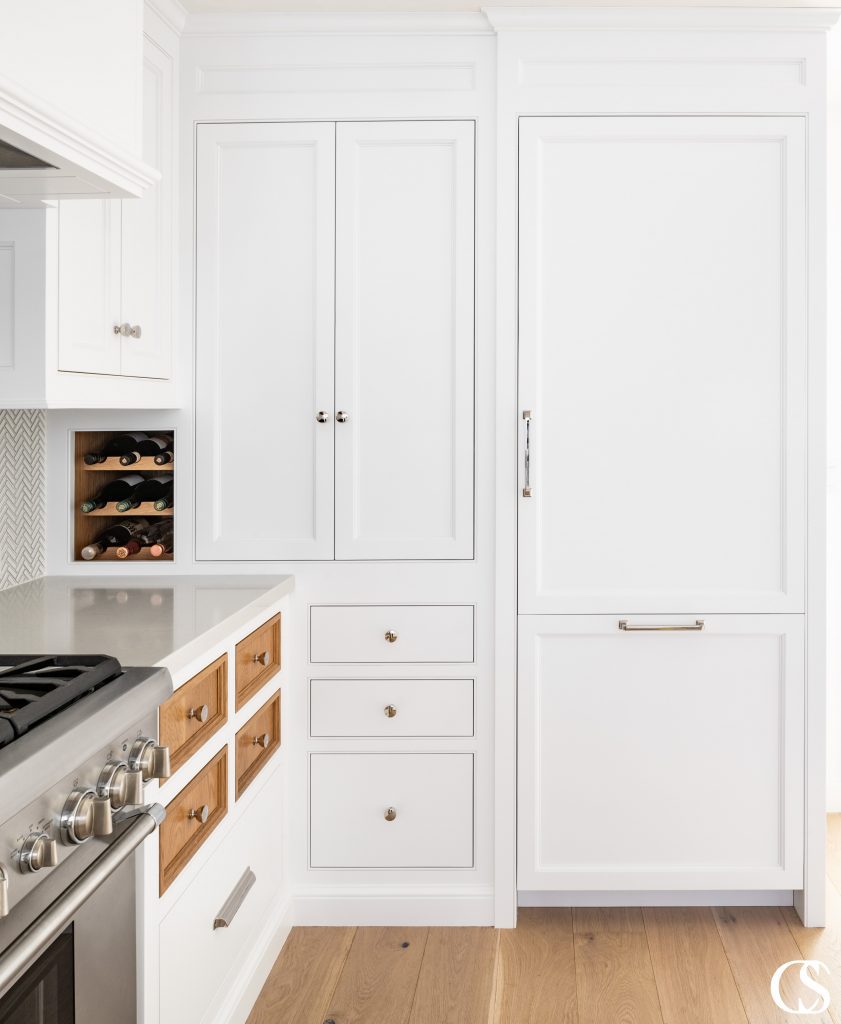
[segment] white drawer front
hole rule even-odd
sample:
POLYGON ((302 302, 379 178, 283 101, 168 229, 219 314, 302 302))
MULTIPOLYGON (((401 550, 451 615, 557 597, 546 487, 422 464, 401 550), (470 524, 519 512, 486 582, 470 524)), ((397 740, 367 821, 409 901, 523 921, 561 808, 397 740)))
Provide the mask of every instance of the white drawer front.
POLYGON ((259 801, 252 804, 210 859, 202 868, 161 923, 159 934, 160 964, 160 1021, 190 1024, 204 1020, 214 1003, 218 1003, 225 982, 239 970, 265 923, 267 910, 279 892, 281 880, 282 846, 280 803, 282 796, 282 773, 276 772, 267 784, 259 801), (256 880, 227 928, 213 928, 214 919, 248 868, 255 874, 256 880), (266 815, 263 808, 275 805, 275 812, 266 815))
POLYGON ((310 660, 315 663, 445 663, 469 662, 473 661, 473 630, 474 610, 472 605, 385 605, 381 606, 312 606, 311 614, 310 660), (386 634, 395 638, 390 641, 386 634))
POLYGON ((473 755, 468 753, 448 754, 312 754, 311 759, 311 866, 341 868, 393 867, 409 868, 448 867, 471 867, 473 863, 473 755), (392 821, 386 818, 390 808, 396 813, 392 821))
POLYGON ((317 737, 422 737, 473 736, 473 679, 313 679, 311 683, 311 735, 317 737))

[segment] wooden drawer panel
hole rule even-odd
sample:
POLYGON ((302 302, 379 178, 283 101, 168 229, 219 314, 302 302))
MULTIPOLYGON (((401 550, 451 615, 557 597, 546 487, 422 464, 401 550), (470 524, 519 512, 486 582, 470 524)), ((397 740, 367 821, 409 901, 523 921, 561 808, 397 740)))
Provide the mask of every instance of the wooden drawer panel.
POLYGON ((310 809, 311 866, 337 868, 398 868, 469 867, 473 865, 473 755, 468 753, 440 754, 324 754, 311 754, 310 809))
POLYGON ((227 813, 227 745, 166 805, 166 817, 160 828, 159 856, 160 880, 160 895, 164 893, 227 813), (208 810, 206 820, 202 822, 199 814, 204 807, 208 810))
POLYGON ((313 679, 311 683, 310 701, 311 719, 311 734, 315 737, 421 737, 473 736, 473 679, 313 679))
POLYGON ((175 691, 167 701, 160 706, 160 742, 169 747, 172 771, 177 770, 215 733, 223 726, 227 719, 227 655, 224 655, 175 691))
POLYGON ((271 758, 280 745, 280 707, 281 695, 278 691, 262 708, 256 712, 236 734, 236 798, 238 799, 271 758))
POLYGON ((281 669, 281 617, 279 613, 236 645, 236 709, 238 710, 270 679, 281 669))
POLYGON ((472 605, 384 605, 380 606, 312 606, 311 611, 311 661, 315 663, 438 663, 469 662, 473 660, 474 634, 474 610, 472 605))

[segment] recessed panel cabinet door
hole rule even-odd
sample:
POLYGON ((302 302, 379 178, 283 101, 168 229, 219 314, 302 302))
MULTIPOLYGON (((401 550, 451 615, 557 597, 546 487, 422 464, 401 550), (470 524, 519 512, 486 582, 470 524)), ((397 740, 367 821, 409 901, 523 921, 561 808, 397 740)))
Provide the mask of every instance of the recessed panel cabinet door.
POLYGON ((803 612, 804 608, 806 290, 805 239, 806 212, 804 119, 797 117, 663 117, 523 117, 520 124, 520 383, 519 611, 529 613, 668 611, 803 612), (529 440, 529 481, 525 471, 526 432, 529 440))
POLYGON ((333 557, 333 377, 334 124, 210 124, 197 128, 196 465, 196 547, 198 559, 328 559, 333 557))
POLYGON ((336 384, 336 557, 342 559, 428 559, 473 557, 474 131, 473 122, 440 122, 341 123, 337 127, 336 384))
POLYGON ((629 616, 624 630, 613 616, 521 616, 519 622, 518 889, 527 890, 799 889, 803 880, 803 769, 804 629, 801 615, 703 615, 701 630, 696 616, 629 616), (649 630, 654 626, 696 626, 688 630, 649 630))

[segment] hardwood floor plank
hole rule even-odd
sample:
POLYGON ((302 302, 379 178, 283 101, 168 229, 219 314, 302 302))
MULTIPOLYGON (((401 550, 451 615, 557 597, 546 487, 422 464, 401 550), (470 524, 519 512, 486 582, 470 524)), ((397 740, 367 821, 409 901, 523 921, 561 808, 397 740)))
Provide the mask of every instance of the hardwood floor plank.
POLYGON ((248 1018, 247 1024, 323 1024, 329 1004, 353 942, 356 928, 296 927, 291 932, 248 1018))
POLYGON ((369 927, 358 929, 325 1017, 334 1019, 341 1024, 374 1024, 381 1021, 390 1024, 406 1024, 411 1010, 428 935, 427 928, 369 927))
POLYGON ((571 911, 563 908, 533 908, 519 910, 517 928, 500 931, 493 1019, 494 1024, 578 1024, 575 964, 571 911))
POLYGON ((819 979, 830 991, 832 999, 829 1009, 831 1017, 837 1024, 841 1024, 841 894, 829 879, 827 889, 827 926, 823 928, 805 928, 793 907, 783 908, 783 916, 803 958, 815 959, 825 963, 829 971, 829 975, 822 972, 819 979))
POLYGON ((492 928, 449 927, 430 929, 419 977, 410 1019, 411 1024, 487 1024, 489 1014, 498 938, 498 933, 492 928))
POLYGON ((576 908, 573 912, 573 923, 579 1019, 581 1024, 659 1024, 663 1022, 642 914, 639 908, 610 908, 604 909, 576 908))
MULTIPOLYGON (((795 1024, 803 1018, 799 1015, 788 1014, 775 1005, 770 992, 771 978, 778 967, 790 961, 800 959, 800 952, 779 909, 772 907, 750 907, 746 908, 715 908, 714 916, 744 1006, 751 1024, 795 1024)), ((800 995, 805 1001, 817 999, 817 995, 799 985, 797 969, 792 969, 781 976, 780 993, 787 1006, 796 1007, 800 995)), ((810 1015, 809 1019, 824 1024, 832 1024, 829 1014, 810 1015)))
POLYGON ((645 908, 643 915, 664 1024, 746 1024, 747 1020, 713 916, 708 908, 645 908))

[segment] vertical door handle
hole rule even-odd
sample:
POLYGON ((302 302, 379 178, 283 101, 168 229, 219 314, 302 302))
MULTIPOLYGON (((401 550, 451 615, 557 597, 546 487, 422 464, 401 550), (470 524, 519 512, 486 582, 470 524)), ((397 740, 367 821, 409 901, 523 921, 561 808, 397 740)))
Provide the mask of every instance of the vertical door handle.
POLYGON ((525 422, 524 463, 524 485, 522 489, 522 496, 528 498, 532 497, 532 490, 530 482, 530 427, 532 415, 530 410, 522 410, 522 417, 525 422))

